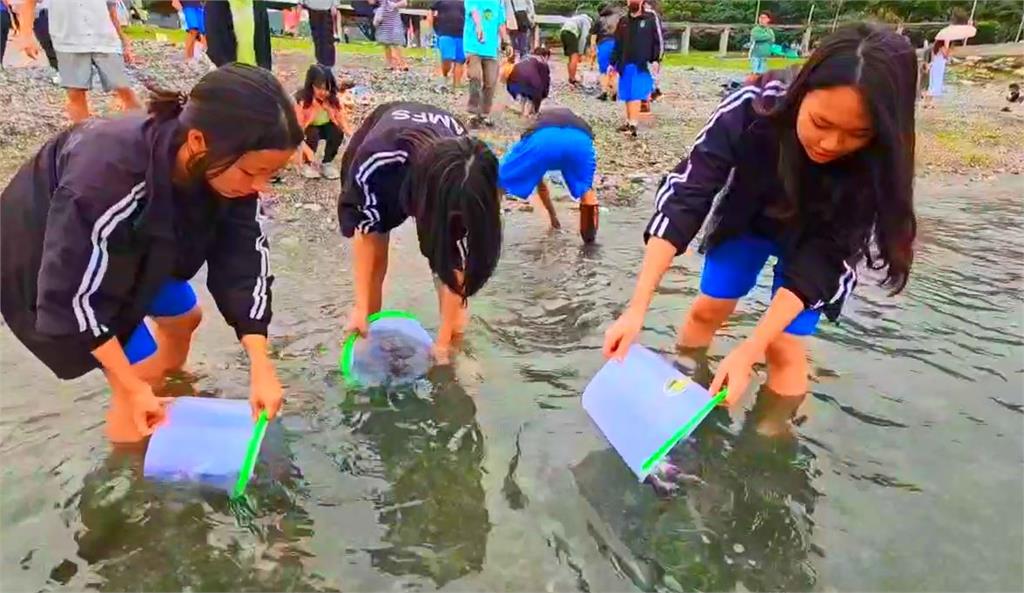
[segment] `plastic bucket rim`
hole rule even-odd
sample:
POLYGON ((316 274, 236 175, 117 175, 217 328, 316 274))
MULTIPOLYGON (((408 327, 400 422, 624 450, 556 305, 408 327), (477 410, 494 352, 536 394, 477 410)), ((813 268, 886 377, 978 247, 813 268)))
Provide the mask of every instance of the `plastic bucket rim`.
MULTIPOLYGON (((354 361, 354 348, 357 341, 361 336, 357 333, 352 333, 345 340, 339 360, 339 371, 347 382, 354 385, 359 383, 352 373, 352 368, 354 361)), ((401 318, 410 319, 418 322, 417 318, 409 312, 401 310, 382 310, 367 316, 368 325, 380 319, 391 318, 401 318)))

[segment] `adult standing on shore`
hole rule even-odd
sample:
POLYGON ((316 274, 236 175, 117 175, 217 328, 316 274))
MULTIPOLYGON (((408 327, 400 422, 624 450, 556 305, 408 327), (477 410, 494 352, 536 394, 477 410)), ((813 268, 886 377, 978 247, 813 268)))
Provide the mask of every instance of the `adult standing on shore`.
POLYGON ((469 82, 469 91, 468 110, 471 114, 470 127, 493 126, 490 115, 499 72, 498 60, 501 43, 508 43, 504 0, 465 0, 466 17, 463 40, 467 58, 469 82))
POLYGON ((272 59, 269 20, 266 3, 260 0, 218 0, 209 2, 205 6, 205 22, 207 33, 207 55, 215 65, 220 67, 232 62, 238 62, 251 65, 257 65, 267 70, 272 69, 272 59))
MULTIPOLYGON (((132 88, 124 64, 133 60, 130 43, 123 32, 116 12, 116 0, 80 0, 76 2, 56 2, 50 8, 48 17, 57 58, 61 82, 67 93, 67 113, 72 122, 81 122, 90 116, 87 93, 91 88, 95 69, 104 90, 114 92, 125 110, 141 109, 141 104, 132 88)), ((20 6, 19 21, 24 50, 28 57, 34 59, 38 56, 39 50, 34 34, 37 0, 23 0, 20 6)))
POLYGON ((463 42, 463 32, 466 20, 465 6, 462 0, 434 0, 427 15, 428 25, 436 36, 436 44, 441 60, 442 75, 446 78, 451 74, 451 82, 453 90, 460 84, 465 74, 466 65, 466 59, 463 42))
POLYGON ((615 39, 615 47, 608 73, 616 72, 619 76, 618 92, 620 100, 626 103, 626 123, 617 129, 636 137, 642 102, 649 98, 653 89, 653 78, 650 71, 650 64, 659 62, 662 54, 662 38, 657 17, 651 12, 645 10, 643 0, 629 0, 627 15, 619 21, 615 39))
POLYGON ((536 17, 534 0, 505 0, 506 18, 506 26, 510 35, 516 59, 520 60, 530 55, 532 47, 532 38, 536 17))
POLYGON ((772 46, 775 41, 775 36, 774 32, 770 27, 771 19, 770 14, 766 12, 761 12, 758 18, 758 24, 751 29, 749 54, 751 66, 751 70, 753 74, 763 74, 767 69, 767 59, 771 56, 772 46))
POLYGON ((334 24, 338 6, 338 0, 303 0, 303 5, 306 9, 309 16, 310 31, 313 42, 315 58, 317 63, 328 68, 333 69, 336 63, 335 32, 334 24))

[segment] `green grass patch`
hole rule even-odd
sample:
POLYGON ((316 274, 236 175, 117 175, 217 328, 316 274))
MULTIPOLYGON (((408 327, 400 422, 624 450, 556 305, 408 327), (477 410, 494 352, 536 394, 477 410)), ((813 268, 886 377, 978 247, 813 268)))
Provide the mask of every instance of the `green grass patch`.
MULTIPOLYGON (((664 62, 666 66, 683 67, 694 67, 741 72, 750 72, 750 60, 744 53, 733 53, 723 57, 719 56, 717 52, 698 52, 692 51, 688 54, 669 53, 665 55, 664 62)), ((773 69, 780 69, 795 65, 801 65, 806 60, 774 57, 768 59, 768 68, 773 69)))
MULTIPOLYGON (((749 60, 743 53, 734 53, 722 58, 715 52, 706 52, 692 51, 686 55, 670 53, 665 56, 664 65, 671 67, 696 67, 737 72, 748 72, 750 67, 749 60)), ((179 29, 169 29, 146 25, 135 25, 124 28, 131 39, 155 41, 160 40, 183 44, 185 40, 185 32, 179 29)), ((275 51, 313 53, 312 41, 305 37, 273 36, 272 46, 275 51)), ((339 43, 336 47, 341 55, 382 55, 382 50, 378 44, 366 41, 354 41, 349 43, 339 43)), ((769 68, 776 69, 783 68, 796 64, 802 64, 804 60, 798 60, 783 58, 770 58, 768 62, 769 68)), ((406 48, 403 53, 409 57, 420 58, 427 57, 432 50, 421 48, 406 48)))
MULTIPOLYGON (((162 28, 148 25, 134 25, 125 28, 126 34, 132 39, 152 41, 161 40, 183 45, 187 34, 183 30, 177 29, 162 28)), ((271 40, 272 46, 275 51, 313 53, 313 45, 311 40, 305 37, 273 36, 271 40)), ((340 54, 367 55, 382 55, 382 49, 378 44, 366 41, 355 41, 350 43, 340 43, 336 46, 340 54)), ((403 53, 409 57, 422 57, 426 55, 427 50, 420 48, 406 48, 403 53)))

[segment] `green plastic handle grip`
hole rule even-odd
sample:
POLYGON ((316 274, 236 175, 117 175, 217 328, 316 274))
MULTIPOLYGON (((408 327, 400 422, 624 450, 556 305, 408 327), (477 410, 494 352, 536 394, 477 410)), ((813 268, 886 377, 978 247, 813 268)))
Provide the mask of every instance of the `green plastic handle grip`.
POLYGON ((254 427, 253 433, 248 444, 243 464, 233 490, 232 496, 233 500, 242 497, 253 474, 262 442, 265 436, 269 420, 265 410, 260 413, 254 427))
POLYGON ((641 469, 645 472, 649 472, 657 463, 661 461, 678 442, 687 436, 706 418, 709 413, 727 397, 728 392, 728 388, 723 388, 695 415, 682 427, 675 433, 653 454, 642 464, 641 469))

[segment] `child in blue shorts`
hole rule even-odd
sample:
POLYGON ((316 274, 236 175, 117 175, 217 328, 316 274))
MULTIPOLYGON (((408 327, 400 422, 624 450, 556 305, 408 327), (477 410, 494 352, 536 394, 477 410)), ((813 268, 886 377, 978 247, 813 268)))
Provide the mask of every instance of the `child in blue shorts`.
POLYGON ((596 157, 592 131, 588 124, 567 108, 551 108, 540 112, 535 122, 509 150, 501 161, 499 173, 499 184, 509 197, 525 200, 536 190, 541 202, 549 216, 552 227, 558 229, 560 225, 552 203, 549 190, 543 179, 547 171, 560 171, 573 199, 580 202, 580 233, 585 244, 595 241, 598 225, 598 204, 593 185, 596 168, 596 157))
POLYGON ((185 44, 185 54, 187 62, 195 59, 195 47, 197 43, 202 47, 206 45, 205 14, 205 8, 201 0, 173 0, 172 4, 184 20, 184 27, 187 33, 185 44))
POLYGON ((465 18, 465 8, 463 0, 435 0, 431 5, 427 16, 428 26, 436 33, 436 43, 442 64, 441 68, 443 77, 447 79, 450 73, 452 88, 459 85, 465 73, 466 56, 464 52, 463 33, 465 18))
POLYGON ((649 99, 654 88, 654 81, 650 71, 650 64, 661 62, 663 42, 659 19, 654 12, 645 10, 643 0, 629 0, 627 14, 618 20, 610 64, 605 72, 609 75, 616 73, 619 75, 618 90, 619 100, 626 103, 626 122, 617 130, 636 137, 642 103, 649 99))
POLYGON ((809 386, 805 337, 813 334, 822 314, 835 321, 857 282, 857 266, 864 261, 883 276, 883 285, 898 293, 905 287, 910 273, 916 229, 913 200, 915 104, 917 67, 914 49, 901 35, 878 26, 859 23, 827 36, 790 85, 768 73, 726 97, 699 133, 686 158, 666 176, 654 197, 655 212, 645 230, 646 252, 629 307, 605 333, 604 354, 621 360, 643 327, 645 314, 660 280, 678 254, 683 253, 702 227, 706 228, 701 249, 705 254, 700 291, 679 332, 677 346, 686 350, 705 350, 741 299, 754 287, 768 258, 775 258, 771 303, 748 338, 733 349, 719 365, 709 391, 728 386, 727 404, 739 402, 749 384, 753 365, 765 359, 768 371, 767 390, 779 396, 804 397, 809 386))

